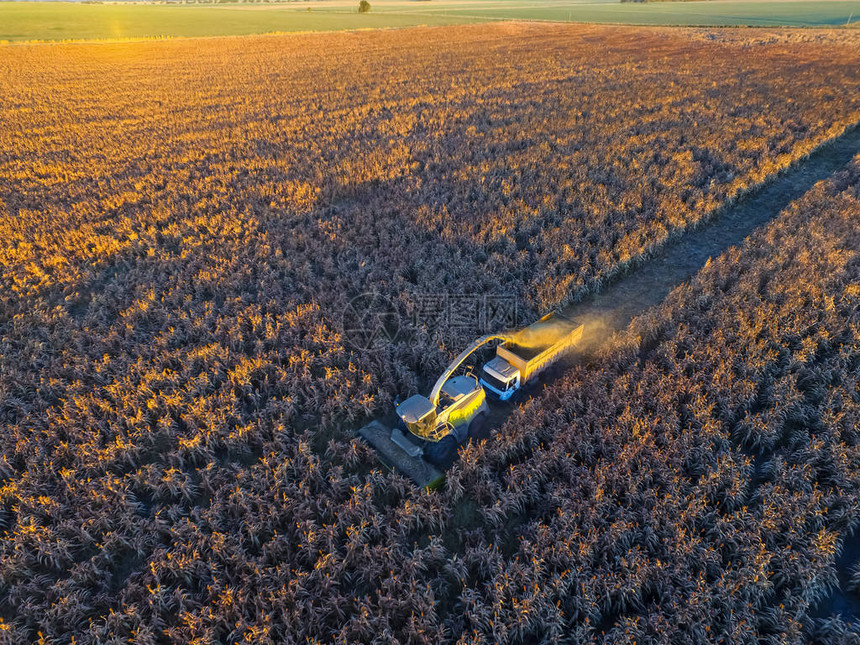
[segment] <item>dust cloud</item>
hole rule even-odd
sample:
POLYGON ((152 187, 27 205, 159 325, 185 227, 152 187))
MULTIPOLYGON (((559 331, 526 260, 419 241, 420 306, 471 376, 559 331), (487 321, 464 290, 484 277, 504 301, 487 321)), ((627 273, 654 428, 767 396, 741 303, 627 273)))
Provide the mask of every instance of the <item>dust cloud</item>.
POLYGON ((582 340, 579 345, 587 344, 592 346, 600 343, 614 331, 606 316, 595 314, 590 314, 572 319, 557 315, 545 321, 533 324, 515 333, 512 338, 512 343, 518 347, 535 352, 540 351, 557 343, 581 325, 584 325, 582 340))

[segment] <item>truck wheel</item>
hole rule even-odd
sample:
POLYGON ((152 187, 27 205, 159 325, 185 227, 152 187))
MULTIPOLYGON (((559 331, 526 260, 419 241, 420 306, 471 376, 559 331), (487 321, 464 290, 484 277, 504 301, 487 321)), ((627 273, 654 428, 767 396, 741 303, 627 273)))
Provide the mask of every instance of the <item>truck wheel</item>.
POLYGON ((430 463, 442 469, 448 469, 455 459, 457 454, 458 444, 453 434, 450 433, 437 442, 429 443, 425 446, 424 453, 424 458, 430 463))

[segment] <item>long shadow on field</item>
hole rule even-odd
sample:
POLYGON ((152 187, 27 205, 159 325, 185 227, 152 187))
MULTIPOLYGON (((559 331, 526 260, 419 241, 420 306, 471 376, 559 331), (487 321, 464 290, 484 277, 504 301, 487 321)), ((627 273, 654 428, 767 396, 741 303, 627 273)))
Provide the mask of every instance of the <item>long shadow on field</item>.
POLYGON ((598 293, 565 308, 565 313, 573 317, 588 320, 597 319, 604 323, 608 331, 623 329, 636 316, 663 301, 674 288, 697 273, 711 257, 716 257, 732 246, 740 244, 757 228, 772 219, 793 201, 805 193, 816 183, 832 175, 848 163, 860 150, 860 128, 856 124, 841 136, 823 145, 758 189, 746 195, 714 218, 696 228, 688 230, 624 275, 619 277, 598 293))

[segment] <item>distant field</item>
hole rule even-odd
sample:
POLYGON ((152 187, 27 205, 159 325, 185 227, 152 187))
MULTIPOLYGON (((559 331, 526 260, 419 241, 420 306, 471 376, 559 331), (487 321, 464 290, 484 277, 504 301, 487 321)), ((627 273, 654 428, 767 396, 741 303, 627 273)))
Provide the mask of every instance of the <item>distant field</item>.
POLYGON ((860 23, 860 0, 724 2, 673 2, 638 4, 610 2, 598 0, 589 2, 542 0, 527 2, 520 0, 458 0, 436 1, 373 0, 371 14, 359 15, 355 9, 357 3, 344 0, 323 1, 267 5, 237 4, 193 6, 51 3, 0 2, 0 41, 119 39, 237 35, 272 32, 324 31, 407 27, 421 25, 447 25, 499 20, 547 20, 551 21, 681 25, 835 26, 860 23))
POLYGON ((731 1, 637 3, 601 3, 541 2, 531 3, 502 1, 482 6, 478 3, 468 3, 467 7, 443 10, 450 16, 465 15, 495 19, 535 19, 561 21, 662 25, 744 26, 834 26, 860 20, 860 2, 840 1, 808 2, 807 1, 781 1, 737 2, 731 1))
POLYGON ((241 5, 199 6, 133 5, 87 5, 68 3, 0 3, 0 40, 17 41, 52 40, 127 39, 157 37, 189 37, 257 34, 278 31, 291 32, 391 28, 476 22, 483 19, 449 15, 417 15, 374 12, 370 14, 347 13, 345 5, 334 9, 308 11, 308 5, 280 5, 272 7, 260 7, 241 5))

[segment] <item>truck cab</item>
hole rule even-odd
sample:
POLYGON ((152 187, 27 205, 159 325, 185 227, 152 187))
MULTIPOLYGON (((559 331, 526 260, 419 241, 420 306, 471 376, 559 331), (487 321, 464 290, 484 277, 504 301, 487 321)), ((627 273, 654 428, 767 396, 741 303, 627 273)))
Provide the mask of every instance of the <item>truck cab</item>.
POLYGON ((480 383, 492 398, 497 398, 502 401, 509 400, 521 385, 521 375, 519 369, 512 365, 502 357, 496 356, 483 366, 480 383))

